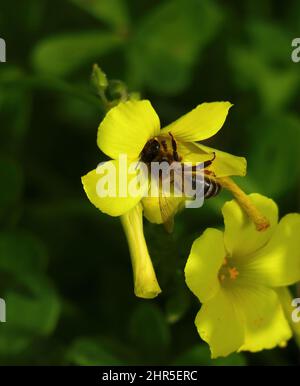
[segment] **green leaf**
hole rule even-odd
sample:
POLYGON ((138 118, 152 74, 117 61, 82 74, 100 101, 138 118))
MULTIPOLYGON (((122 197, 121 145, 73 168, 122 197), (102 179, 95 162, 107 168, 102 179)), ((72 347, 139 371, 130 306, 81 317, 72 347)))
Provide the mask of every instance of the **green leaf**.
POLYGON ((18 332, 14 330, 6 327, 8 326, 1 323, 0 336, 0 356, 5 356, 5 358, 15 355, 21 352, 29 346, 31 339, 22 332, 18 332))
MULTIPOLYGON (((13 153, 21 144, 24 136, 29 126, 31 113, 31 105, 32 99, 31 92, 22 87, 21 81, 23 77, 22 71, 14 66, 9 65, 0 68, 0 118, 1 122, 0 139, 0 146, 3 151, 8 154, 13 153)), ((0 164, 0 170, 2 167, 0 164)))
POLYGON ((247 23, 246 28, 249 37, 252 45, 255 49, 258 55, 264 57, 265 61, 272 62, 277 61, 286 64, 290 57, 291 51, 291 38, 288 32, 278 24, 271 22, 262 21, 254 19, 247 23))
POLYGON ((0 333, 0 355, 9 355, 16 354, 25 349, 38 336, 42 336, 50 334, 56 326, 60 311, 60 302, 56 292, 51 284, 45 276, 43 272, 45 268, 45 250, 42 244, 34 237, 26 233, 7 233, 0 233, 0 296, 6 301, 6 323, 1 324, 0 333))
POLYGON ((250 179, 253 179, 259 188, 260 192, 268 196, 279 197, 293 188, 299 179, 300 173, 300 166, 298 158, 298 153, 300 146, 300 122, 299 118, 291 115, 275 115, 272 117, 258 117, 249 122, 249 127, 251 148, 249 149, 248 162, 248 172, 250 179))
POLYGON ((82 0, 70 0, 70 1, 88 12, 95 17, 106 22, 113 27, 121 30, 125 30, 128 24, 128 12, 126 4, 123 0, 82 0))
POLYGON ((291 41, 290 37, 284 30, 274 23, 263 23, 256 21, 252 21, 246 25, 247 34, 249 38, 249 42, 248 46, 243 45, 232 48, 229 51, 230 64, 233 68, 237 84, 243 89, 256 91, 260 100, 260 109, 265 112, 270 113, 277 112, 284 109, 297 93, 300 76, 299 71, 290 58, 291 52, 291 41))
POLYGON ((122 361, 117 358, 109 349, 106 343, 97 338, 96 339, 88 338, 77 338, 72 344, 68 352, 67 357, 70 362, 77 365, 88 366, 104 366, 123 365, 122 361))
POLYGON ((200 344, 193 347, 177 358, 173 364, 173 365, 184 366, 210 365, 211 366, 246 366, 246 361, 245 357, 241 354, 234 353, 228 356, 223 358, 211 359, 210 351, 208 345, 200 344))
POLYGON ((178 283, 174 291, 168 298, 166 305, 166 317, 168 322, 171 323, 175 323, 181 319, 186 313, 188 310, 191 303, 191 299, 190 294, 187 289, 178 283))
POLYGON ((23 175, 20 166, 14 160, 7 158, 0 158, 0 179, 1 183, 0 196, 0 215, 8 207, 17 202, 20 198, 23 186, 23 175))
POLYGON ((5 299, 7 306, 7 321, 4 330, 7 325, 9 329, 13 329, 27 334, 38 335, 47 335, 52 332, 56 325, 58 319, 60 308, 60 303, 54 289, 49 281, 43 276, 31 275, 23 276, 21 283, 27 290, 27 294, 22 291, 10 290, 6 292, 5 299))
POLYGON ((131 319, 129 328, 131 339, 135 346, 139 348, 141 352, 153 359, 157 359, 160 355, 164 355, 169 346, 171 337, 169 327, 164 316, 160 310, 156 305, 143 303, 136 308, 131 319))
POLYGON ((201 52, 213 37, 220 26, 221 17, 219 9, 213 1, 199 0, 189 0, 188 7, 185 0, 170 0, 163 3, 156 8, 141 22, 130 44, 128 54, 130 86, 137 89, 145 85, 155 91, 174 94, 183 90, 191 79, 191 70, 201 52))
POLYGON ((34 236, 27 232, 2 232, 0 235, 0 272, 4 271, 19 277, 21 277, 27 273, 31 274, 34 273, 40 273, 45 271, 47 260, 45 247, 41 241, 34 236))
POLYGON ((275 67, 267 64, 257 53, 255 49, 249 49, 242 47, 244 48, 236 48, 231 51, 231 58, 230 62, 234 69, 237 83, 242 89, 249 90, 255 90, 259 97, 261 111, 272 113, 284 109, 294 96, 297 90, 297 85, 299 81, 300 77, 298 70, 294 67, 287 67, 282 69, 278 69, 275 67))
MULTIPOLYGON (((6 290, 3 297, 6 303, 6 323, 1 323, 0 336, 0 355, 14 355, 27 348, 36 337, 50 334, 56 326, 60 310, 60 303, 57 295, 52 286, 45 277, 34 275, 24 275, 21 282, 16 286, 13 279, 9 282, 16 288, 6 290)), ((0 274, 0 281, 3 275, 0 274)))
POLYGON ((85 64, 92 66, 93 61, 98 60, 104 55, 108 54, 119 46, 122 40, 121 38, 111 33, 106 33, 99 31, 89 31, 87 32, 75 32, 71 34, 59 35, 44 39, 38 43, 33 52, 32 57, 32 61, 34 66, 37 71, 58 76, 66 76, 76 70, 81 66, 85 64))

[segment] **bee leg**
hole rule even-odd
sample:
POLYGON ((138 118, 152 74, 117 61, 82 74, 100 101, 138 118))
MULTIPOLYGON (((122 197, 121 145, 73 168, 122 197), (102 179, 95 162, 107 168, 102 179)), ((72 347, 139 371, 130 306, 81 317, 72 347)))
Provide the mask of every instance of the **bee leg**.
POLYGON ((177 144, 171 132, 169 132, 169 134, 171 138, 172 147, 173 151, 173 155, 174 161, 179 162, 180 160, 180 158, 177 151, 177 144))
POLYGON ((214 161, 216 157, 216 153, 214 151, 213 154, 213 159, 212 157, 211 162, 213 162, 214 161))
POLYGON ((209 175, 215 177, 216 177, 215 173, 212 171, 208 170, 204 170, 204 174, 209 175))
POLYGON ((213 158, 210 160, 206 161, 203 163, 203 167, 204 169, 208 167, 212 164, 216 157, 216 155, 214 151, 213 153, 213 158))
POLYGON ((167 152, 168 148, 167 150, 167 144, 165 140, 162 140, 161 143, 165 152, 167 152))

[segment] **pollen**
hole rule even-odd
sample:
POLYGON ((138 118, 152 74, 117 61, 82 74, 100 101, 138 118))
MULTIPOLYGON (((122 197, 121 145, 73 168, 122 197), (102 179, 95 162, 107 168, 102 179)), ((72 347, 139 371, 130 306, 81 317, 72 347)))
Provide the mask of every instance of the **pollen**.
POLYGON ((235 280, 236 280, 239 275, 239 272, 237 268, 233 264, 233 262, 225 257, 222 265, 219 271, 219 275, 218 276, 221 283, 225 283, 225 282, 229 283, 235 280))
POLYGON ((229 273, 230 277, 230 279, 235 280, 239 274, 238 269, 237 271, 236 267, 231 267, 233 268, 228 268, 229 273))

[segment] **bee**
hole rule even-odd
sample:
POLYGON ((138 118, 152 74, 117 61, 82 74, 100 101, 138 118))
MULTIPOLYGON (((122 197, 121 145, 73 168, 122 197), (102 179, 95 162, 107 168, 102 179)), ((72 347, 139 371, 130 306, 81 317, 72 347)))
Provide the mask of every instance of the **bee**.
POLYGON ((206 199, 214 197, 219 194, 219 193, 221 189, 221 185, 214 179, 209 178, 206 174, 204 177, 204 198, 206 198, 206 199))
MULTIPOLYGON (((176 140, 170 132, 169 133, 172 151, 170 152, 168 148, 168 138, 154 138, 149 140, 144 147, 141 153, 139 160, 149 165, 153 162, 168 162, 170 166, 174 162, 180 162, 182 159, 178 153, 176 140)), ((182 198, 176 200, 172 200, 172 205, 168 197, 165 196, 162 188, 159 195, 159 203, 162 220, 167 231, 170 233, 173 228, 173 218, 180 206, 183 200, 182 198)), ((216 156, 213 152, 213 158, 202 163, 200 171, 203 168, 204 179, 203 177, 204 188, 204 198, 206 199, 214 197, 220 192, 221 188, 220 184, 215 180, 213 172, 206 169, 213 163, 216 156)), ((192 179, 192 186, 195 186, 197 179, 197 173, 199 173, 199 165, 191 167, 192 179)), ((183 173, 183 166, 181 169, 183 173)))
MULTIPOLYGON (((213 153, 213 158, 210 160, 203 162, 202 168, 204 173, 204 198, 207 199, 214 197, 219 194, 220 190, 221 190, 221 186, 217 181, 213 172, 212 172, 206 169, 212 164, 216 157, 215 153, 213 153)), ((192 177, 196 179, 196 174, 192 177)))
POLYGON ((160 143, 156 138, 153 138, 148 141, 144 147, 141 153, 140 160, 145 163, 147 164, 155 161, 158 157, 160 153, 161 144, 160 143))
POLYGON ((160 141, 156 138, 150 139, 146 144, 142 150, 140 160, 148 165, 152 162, 161 162, 165 161, 170 164, 175 161, 178 162, 181 160, 178 154, 177 149, 177 144, 172 134, 170 132, 169 134, 171 138, 172 149, 172 153, 169 153, 168 150, 167 139, 161 139, 160 141))

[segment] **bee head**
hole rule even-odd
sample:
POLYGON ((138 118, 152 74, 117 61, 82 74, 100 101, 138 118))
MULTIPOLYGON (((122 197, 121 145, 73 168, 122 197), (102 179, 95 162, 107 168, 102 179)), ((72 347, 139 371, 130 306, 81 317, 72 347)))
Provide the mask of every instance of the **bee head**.
POLYGON ((144 147, 141 153, 141 161, 147 163, 152 162, 158 155, 160 151, 160 144, 158 140, 154 138, 148 141, 144 147))

